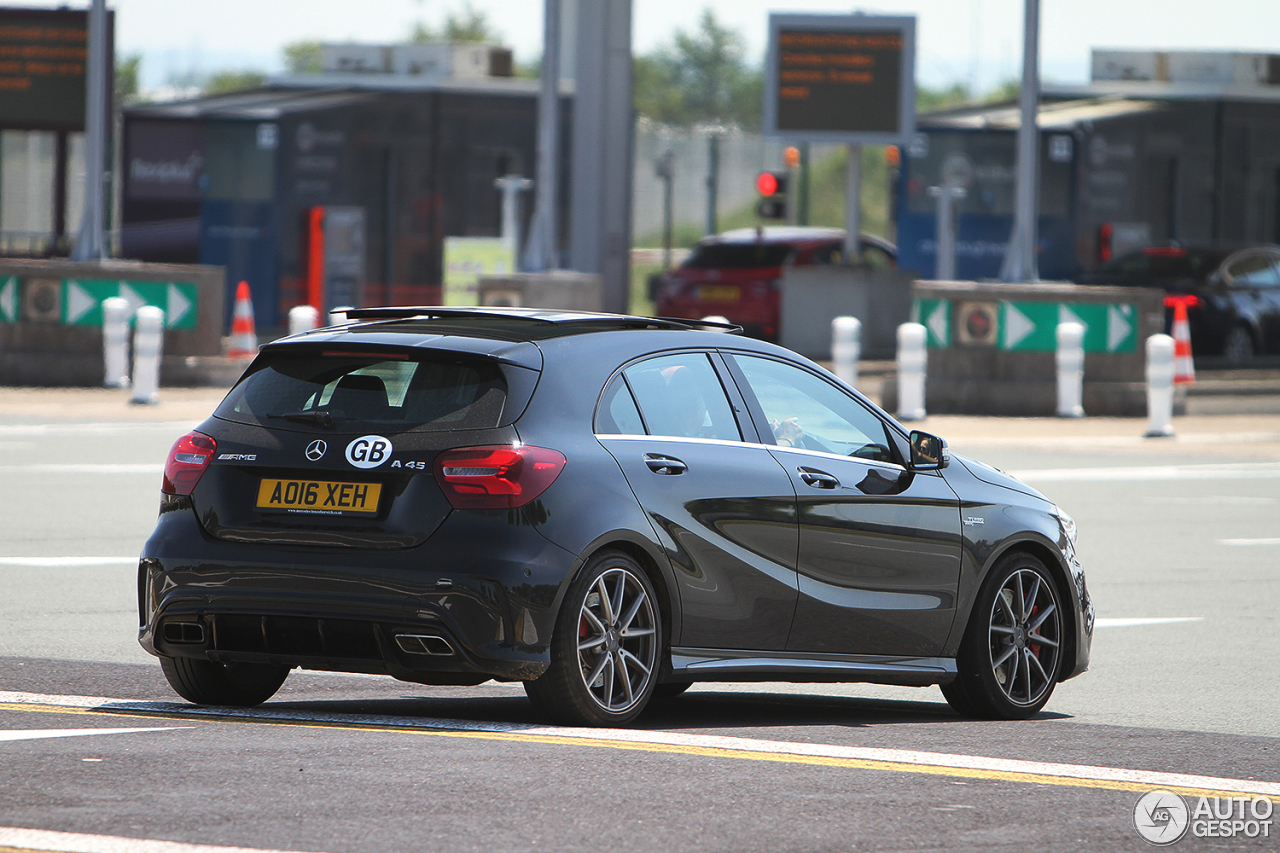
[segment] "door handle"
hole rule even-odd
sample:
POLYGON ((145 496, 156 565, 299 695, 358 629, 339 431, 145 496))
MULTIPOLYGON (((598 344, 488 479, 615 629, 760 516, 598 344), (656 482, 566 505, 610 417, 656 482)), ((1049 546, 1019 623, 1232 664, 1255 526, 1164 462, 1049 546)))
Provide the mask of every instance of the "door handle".
POLYGON ((676 475, 684 473, 687 469, 687 465, 681 460, 671 457, 658 454, 644 454, 645 463, 653 473, 667 475, 676 475))
POLYGON ((828 489, 835 489, 840 485, 839 480, 834 476, 822 471, 815 469, 802 467, 797 469, 800 477, 807 485, 817 488, 828 489))

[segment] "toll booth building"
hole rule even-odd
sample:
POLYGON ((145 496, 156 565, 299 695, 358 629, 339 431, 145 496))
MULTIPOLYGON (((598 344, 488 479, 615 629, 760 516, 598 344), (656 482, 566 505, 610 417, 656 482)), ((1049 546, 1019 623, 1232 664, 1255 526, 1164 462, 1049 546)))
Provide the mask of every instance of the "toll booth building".
MULTIPOLYGON (((132 260, 224 265, 231 298, 240 280, 249 282, 259 328, 281 328, 291 306, 310 303, 325 310, 342 305, 439 303, 445 236, 499 236, 502 200, 493 180, 507 174, 531 176, 535 167, 537 82, 508 78, 433 81, 391 80, 380 74, 353 83, 353 75, 307 75, 261 88, 218 96, 127 108, 123 120, 122 255, 132 260)), ((521 231, 526 230, 533 199, 524 199, 521 231)))
MULTIPOLYGON (((1065 280, 1112 257, 1143 246, 1167 244, 1232 246, 1280 242, 1280 57, 1248 54, 1093 52, 1093 82, 1078 87, 1045 87, 1039 111, 1038 262, 1040 278, 1065 280)), ((899 265, 928 279, 935 276, 938 196, 947 183, 964 191, 958 202, 956 277, 966 281, 998 278, 1013 222, 1016 133, 1020 119, 1016 103, 938 111, 918 117, 918 134, 904 156, 896 189, 899 265)))

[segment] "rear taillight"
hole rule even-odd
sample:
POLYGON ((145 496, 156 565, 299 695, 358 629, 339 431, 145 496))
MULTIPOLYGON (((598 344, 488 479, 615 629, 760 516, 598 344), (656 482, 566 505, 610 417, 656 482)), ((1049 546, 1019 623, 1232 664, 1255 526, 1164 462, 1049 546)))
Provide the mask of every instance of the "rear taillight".
POLYGON ((216 449, 215 439, 198 432, 191 432, 181 438, 173 445, 165 465, 162 492, 177 495, 190 495, 212 460, 216 449))
POLYGON ((566 464, 564 455, 554 450, 532 446, 499 445, 462 448, 445 451, 437 456, 434 467, 437 481, 452 506, 458 509, 503 509, 523 506, 540 496, 555 480, 566 464))

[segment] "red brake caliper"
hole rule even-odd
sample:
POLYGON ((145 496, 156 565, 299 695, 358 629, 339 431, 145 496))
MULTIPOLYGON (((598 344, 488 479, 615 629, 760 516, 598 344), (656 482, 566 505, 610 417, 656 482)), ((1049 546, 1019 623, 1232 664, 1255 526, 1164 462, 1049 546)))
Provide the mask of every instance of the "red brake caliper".
MULTIPOLYGON (((1028 644, 1028 647, 1032 652, 1038 660, 1040 658, 1041 650, 1041 644, 1028 644)), ((1030 615, 1032 618, 1028 621, 1033 621, 1039 609, 1038 606, 1033 606, 1030 615)))

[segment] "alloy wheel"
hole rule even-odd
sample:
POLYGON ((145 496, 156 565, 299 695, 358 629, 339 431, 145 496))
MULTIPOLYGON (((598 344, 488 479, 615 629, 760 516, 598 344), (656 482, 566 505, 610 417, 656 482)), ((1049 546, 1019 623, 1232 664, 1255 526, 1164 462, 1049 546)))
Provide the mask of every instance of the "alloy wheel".
POLYGON ((1021 706, 1033 705, 1052 689, 1059 661, 1061 642, 1061 619, 1056 595, 1051 583, 1033 569, 1023 568, 1015 571, 1004 581, 992 605, 989 626, 990 661, 996 684, 1010 703, 1021 706))
POLYGON ((587 591, 579 612, 577 645, 580 675, 589 695, 600 708, 612 714, 625 713, 645 697, 647 684, 654 676, 657 660, 658 641, 654 605, 641 580, 625 568, 611 568, 602 573, 587 591))

